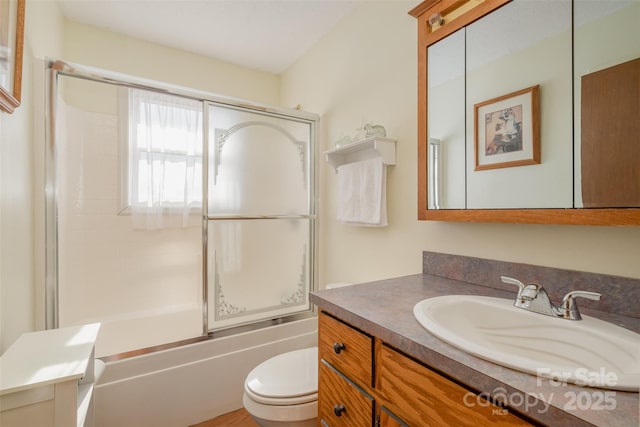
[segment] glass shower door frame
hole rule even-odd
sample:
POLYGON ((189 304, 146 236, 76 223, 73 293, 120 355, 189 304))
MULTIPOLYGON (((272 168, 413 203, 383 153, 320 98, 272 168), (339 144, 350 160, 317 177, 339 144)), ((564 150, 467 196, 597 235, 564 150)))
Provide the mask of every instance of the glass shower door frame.
MULTIPOLYGON (((203 179, 202 252, 203 260, 207 260, 208 244, 208 227, 210 219, 208 209, 209 155, 208 151, 209 119, 208 113, 210 104, 228 106, 309 123, 311 135, 307 157, 307 170, 309 182, 308 212, 310 241, 309 246, 311 264, 309 268, 309 291, 314 291, 318 279, 317 260, 318 232, 316 210, 317 205, 316 152, 316 137, 319 115, 297 110, 286 109, 218 95, 155 81, 103 70, 53 59, 47 59, 45 64, 46 70, 45 93, 46 110, 45 141, 45 219, 44 236, 45 242, 44 265, 44 299, 45 325, 46 329, 59 328, 59 291, 58 228, 57 221, 58 215, 57 172, 56 168, 58 139, 56 124, 57 114, 56 103, 58 95, 58 76, 67 76, 124 87, 141 89, 194 99, 203 102, 203 133, 205 140, 203 146, 203 179)), ((309 302, 307 310, 280 318, 257 322, 213 333, 208 322, 209 297, 207 288, 208 262, 202 262, 202 335, 189 340, 136 350, 135 355, 178 346, 192 342, 242 331, 295 320, 315 315, 315 308, 309 302)), ((255 215, 238 218, 244 220, 256 219, 255 215)), ((113 358, 122 358, 116 354, 113 358)))

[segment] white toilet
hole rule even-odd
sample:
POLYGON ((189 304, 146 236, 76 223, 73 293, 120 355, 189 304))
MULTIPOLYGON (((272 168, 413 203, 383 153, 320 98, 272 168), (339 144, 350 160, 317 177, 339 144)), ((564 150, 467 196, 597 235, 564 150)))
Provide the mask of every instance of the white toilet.
POLYGON ((317 396, 318 386, 318 347, 304 349, 292 351, 275 356, 261 363, 250 372, 245 380, 243 402, 245 408, 256 422, 262 427, 280 427, 284 426, 313 427, 317 425, 318 400, 317 396))
MULTIPOLYGON (((261 363, 248 374, 244 386, 243 404, 246 410, 261 427, 316 427, 318 410, 318 347, 313 347, 304 349, 292 351, 275 356, 261 363)), ((348 283, 335 283, 326 285, 327 289, 351 285, 348 283)))

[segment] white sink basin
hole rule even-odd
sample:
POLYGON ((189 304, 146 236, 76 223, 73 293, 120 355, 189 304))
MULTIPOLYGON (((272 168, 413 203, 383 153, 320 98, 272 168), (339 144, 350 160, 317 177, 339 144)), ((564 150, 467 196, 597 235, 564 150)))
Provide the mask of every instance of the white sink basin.
POLYGON ((419 323, 435 336, 464 351, 497 364, 535 375, 559 381, 615 390, 638 391, 640 384, 640 335, 619 326, 584 315, 582 320, 574 321, 533 313, 513 306, 513 301, 501 298, 461 295, 452 295, 425 299, 414 306, 414 314, 419 323))

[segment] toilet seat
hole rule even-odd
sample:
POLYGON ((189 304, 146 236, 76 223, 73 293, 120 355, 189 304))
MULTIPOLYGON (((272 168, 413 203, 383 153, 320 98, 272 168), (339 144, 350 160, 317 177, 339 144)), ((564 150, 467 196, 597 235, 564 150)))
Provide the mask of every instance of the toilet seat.
POLYGON ((305 349, 293 351, 275 356, 261 363, 248 374, 244 384, 245 393, 254 401, 262 404, 278 406, 291 405, 298 405, 312 402, 317 400, 318 382, 317 366, 318 360, 317 346, 305 349))

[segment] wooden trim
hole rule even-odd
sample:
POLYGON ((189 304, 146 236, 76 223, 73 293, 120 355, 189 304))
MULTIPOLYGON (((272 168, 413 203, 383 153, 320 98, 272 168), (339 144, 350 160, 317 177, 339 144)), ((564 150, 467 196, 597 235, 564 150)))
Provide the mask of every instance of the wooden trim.
POLYGON ((409 12, 413 16, 417 18, 418 24, 418 101, 417 105, 418 135, 417 155, 418 159, 418 196, 417 215, 419 220, 431 220, 428 209, 428 164, 427 160, 428 152, 428 106, 426 101, 428 97, 428 83, 427 79, 428 61, 427 49, 429 45, 434 43, 450 34, 465 25, 474 21, 512 0, 485 0, 475 8, 447 24, 434 33, 429 32, 428 17, 435 13, 449 11, 454 7, 463 5, 467 0, 426 0, 409 12))
POLYGON ((461 28, 473 22, 512 0, 425 0, 408 13, 419 20, 419 32, 426 31, 426 37, 424 41, 426 43, 426 47, 446 37, 461 28), (435 14, 441 14, 446 21, 443 25, 431 28, 428 23, 429 17, 435 14))
POLYGON ((21 102, 21 87, 22 79, 23 57, 24 35, 25 0, 17 0, 17 6, 16 36, 15 41, 15 52, 13 76, 13 89, 11 94, 4 88, 0 87, 0 109, 10 114, 14 112, 21 102))
POLYGON ((614 209, 582 209, 569 208, 565 209, 478 209, 424 210, 422 219, 427 220, 462 222, 484 222, 507 223, 538 224, 589 225, 640 226, 640 208, 614 209))
POLYGON ((428 163, 427 159, 428 147, 428 101, 428 84, 427 80, 428 60, 426 38, 427 15, 421 15, 418 19, 418 103, 417 101, 418 139, 417 153, 418 159, 418 220, 426 220, 425 212, 428 207, 428 163))
POLYGON ((442 0, 426 0, 421 3, 408 12, 413 17, 417 18, 436 4, 440 2, 442 0))

